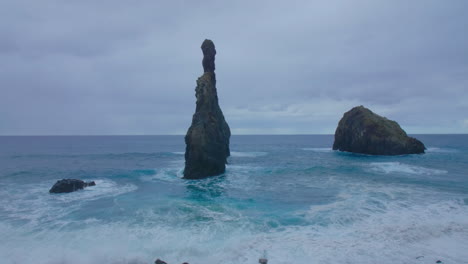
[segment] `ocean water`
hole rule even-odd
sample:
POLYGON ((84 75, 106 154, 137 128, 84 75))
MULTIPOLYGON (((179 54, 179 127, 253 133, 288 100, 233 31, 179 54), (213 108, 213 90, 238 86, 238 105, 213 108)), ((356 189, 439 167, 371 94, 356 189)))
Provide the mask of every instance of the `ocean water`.
POLYGON ((468 135, 416 135, 428 147, 427 154, 386 157, 359 155, 332 151, 333 135, 309 135, 305 136, 232 136, 231 141, 231 154, 225 175, 201 180, 181 180, 184 161, 183 136, 0 137, 0 263, 49 263, 53 264, 98 263, 153 263, 157 257, 171 263, 257 263, 260 257, 266 256, 271 264, 302 263, 435 263, 438 259, 445 263, 468 263, 468 135), (97 185, 69 194, 49 194, 48 191, 57 179, 76 178, 95 181, 97 185))

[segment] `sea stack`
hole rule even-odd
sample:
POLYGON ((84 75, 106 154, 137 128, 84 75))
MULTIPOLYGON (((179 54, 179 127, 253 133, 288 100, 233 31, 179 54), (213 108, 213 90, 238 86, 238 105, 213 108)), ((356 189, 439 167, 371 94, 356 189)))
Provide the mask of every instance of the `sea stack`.
POLYGON ((186 179, 199 179, 217 175, 224 173, 227 159, 230 155, 229 145, 230 135, 230 129, 219 106, 216 86, 215 67, 215 58, 216 52, 214 43, 210 40, 206 39, 202 44, 201 48, 204 56, 202 63, 204 70, 203 75, 198 78, 195 90, 196 102, 196 110, 193 116, 191 125, 187 132, 185 139, 186 147, 184 177, 186 179))
POLYGON ((400 127, 398 123, 376 114, 363 106, 358 106, 345 113, 339 123, 335 133, 335 140, 332 149, 337 150, 363 154, 378 155, 392 155, 417 154, 425 152, 425 147, 422 142, 414 138, 408 136, 404 130, 400 127))

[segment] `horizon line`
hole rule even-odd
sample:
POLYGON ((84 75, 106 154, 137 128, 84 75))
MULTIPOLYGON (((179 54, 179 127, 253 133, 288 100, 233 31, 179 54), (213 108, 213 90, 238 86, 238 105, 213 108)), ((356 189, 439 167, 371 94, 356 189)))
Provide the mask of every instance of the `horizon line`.
MULTIPOLYGON (((52 134, 38 135, 31 134, 27 135, 0 135, 0 137, 48 137, 57 136, 57 137, 61 136, 65 137, 70 136, 84 136, 82 137, 89 136, 185 136, 185 134, 52 134)), ((305 136, 322 135, 324 136, 329 135, 335 135, 333 134, 305 134, 299 133, 301 134, 233 134, 230 136, 305 136)), ((468 133, 406 133, 409 135, 468 135, 468 133)))

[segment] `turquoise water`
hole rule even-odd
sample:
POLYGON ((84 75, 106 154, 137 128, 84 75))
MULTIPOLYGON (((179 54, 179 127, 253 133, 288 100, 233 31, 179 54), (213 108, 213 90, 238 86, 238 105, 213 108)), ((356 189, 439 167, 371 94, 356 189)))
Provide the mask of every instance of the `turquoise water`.
POLYGON ((153 263, 157 257, 171 263, 258 263, 259 258, 266 255, 271 263, 434 263, 438 260, 448 263, 468 263, 468 135, 416 135, 428 147, 427 154, 389 157, 376 157, 331 151, 334 136, 233 136, 231 140, 231 155, 225 175, 202 180, 181 180, 184 161, 183 136, 18 137, 0 137, 0 263, 153 263), (55 181, 63 178, 77 178, 96 181, 97 186, 69 194, 50 195, 48 191, 55 181))

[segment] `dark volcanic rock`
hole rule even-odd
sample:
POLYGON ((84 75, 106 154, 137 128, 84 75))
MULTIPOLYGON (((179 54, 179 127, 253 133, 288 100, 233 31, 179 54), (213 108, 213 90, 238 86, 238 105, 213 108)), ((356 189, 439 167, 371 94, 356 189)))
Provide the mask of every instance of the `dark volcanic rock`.
POLYGON ((366 154, 379 155, 392 155, 413 154, 424 153, 425 147, 423 143, 416 139, 408 136, 398 123, 376 114, 363 106, 359 106, 352 109, 344 114, 338 125, 335 134, 335 140, 333 145, 333 149, 343 151, 366 154))
POLYGON ((89 182, 87 182, 87 186, 94 186, 97 184, 93 181, 89 182))
POLYGON ((216 50, 214 44, 211 40, 205 39, 205 40, 202 44, 201 48, 204 56, 202 61, 203 69, 204 67, 204 72, 209 72, 214 73, 215 67, 215 60, 216 50))
POLYGON ((49 191, 49 193, 66 193, 71 192, 82 189, 89 186, 94 186, 96 185, 94 181, 89 182, 85 182, 81 180, 73 179, 61 179, 63 180, 58 180, 52 187, 49 191))
POLYGON ((216 79, 214 71, 215 67, 214 61, 216 52, 214 44, 211 40, 205 40, 201 47, 204 55, 203 62, 204 73, 197 81, 197 87, 195 88, 197 101, 195 114, 193 116, 192 123, 186 134, 185 139, 186 146, 184 178, 189 179, 198 179, 221 174, 225 172, 225 165, 230 154, 229 145, 230 133, 230 129, 224 118, 223 114, 219 106, 216 85, 216 79))

